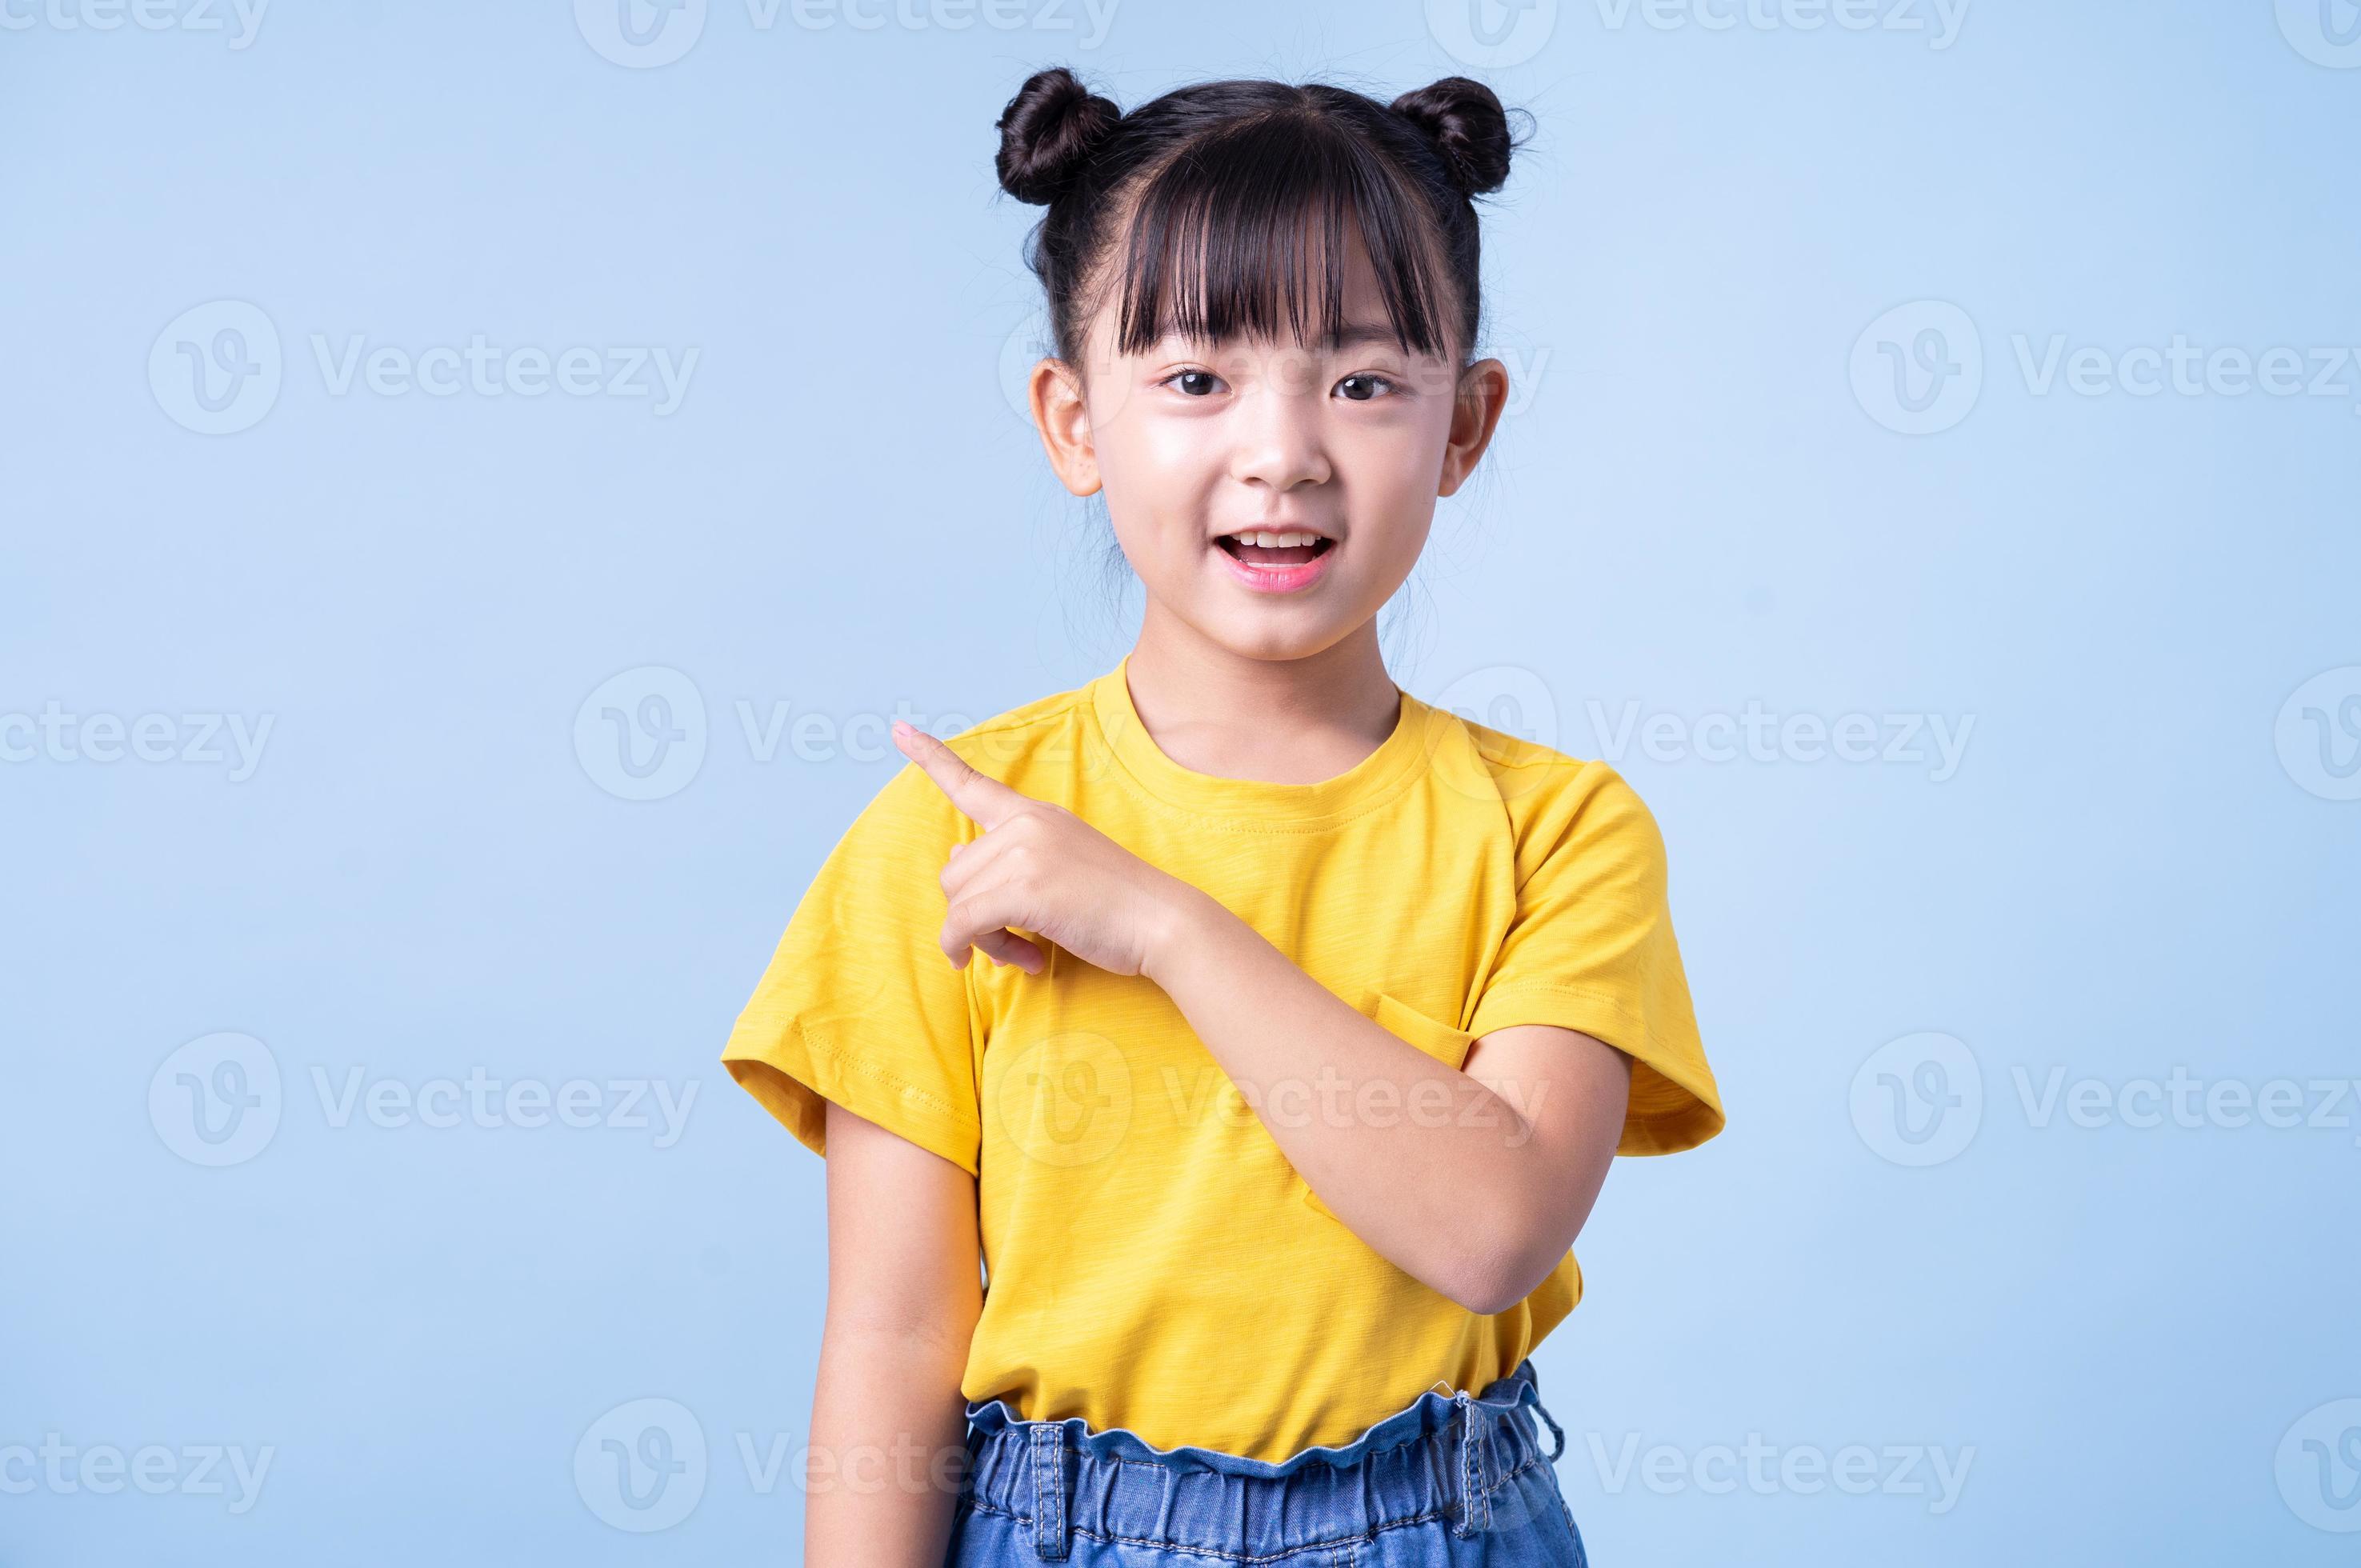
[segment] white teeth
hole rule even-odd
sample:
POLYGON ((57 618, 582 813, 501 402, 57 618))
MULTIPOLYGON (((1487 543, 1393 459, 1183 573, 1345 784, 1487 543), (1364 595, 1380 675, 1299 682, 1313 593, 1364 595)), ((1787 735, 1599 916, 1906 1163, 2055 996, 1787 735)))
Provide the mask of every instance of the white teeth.
POLYGON ((1269 548, 1293 546, 1310 546, 1317 543, 1323 536, 1308 532, 1275 532, 1265 531, 1257 531, 1238 533, 1228 536, 1241 543, 1269 548))

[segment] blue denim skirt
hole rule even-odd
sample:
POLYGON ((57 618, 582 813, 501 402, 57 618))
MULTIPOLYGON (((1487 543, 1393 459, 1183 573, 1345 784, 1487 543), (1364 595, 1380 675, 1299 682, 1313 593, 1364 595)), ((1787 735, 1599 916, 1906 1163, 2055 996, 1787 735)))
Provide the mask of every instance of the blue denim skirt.
POLYGON ((1127 1428, 1094 1432, 1082 1417, 1028 1422, 1000 1398, 967 1402, 969 1464, 955 1506, 947 1568, 1058 1562, 1078 1568, 1419 1568, 1482 1563, 1491 1568, 1587 1568, 1584 1546, 1554 1472, 1565 1433, 1540 1401, 1531 1358, 1478 1393, 1427 1391, 1345 1445, 1310 1447, 1281 1462, 1259 1461, 1193 1445, 1157 1450, 1127 1428), (1554 1440, 1544 1449, 1533 1416, 1537 1412, 1554 1440))

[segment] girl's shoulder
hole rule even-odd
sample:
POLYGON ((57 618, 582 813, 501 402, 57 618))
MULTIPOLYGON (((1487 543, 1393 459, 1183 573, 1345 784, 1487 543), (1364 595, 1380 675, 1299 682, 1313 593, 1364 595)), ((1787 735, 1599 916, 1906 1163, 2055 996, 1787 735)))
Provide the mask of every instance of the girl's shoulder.
POLYGON ((1561 817, 1584 812, 1647 813, 1637 793, 1616 768, 1603 760, 1580 757, 1509 728, 1489 726, 1455 711, 1477 755, 1513 816, 1561 817))

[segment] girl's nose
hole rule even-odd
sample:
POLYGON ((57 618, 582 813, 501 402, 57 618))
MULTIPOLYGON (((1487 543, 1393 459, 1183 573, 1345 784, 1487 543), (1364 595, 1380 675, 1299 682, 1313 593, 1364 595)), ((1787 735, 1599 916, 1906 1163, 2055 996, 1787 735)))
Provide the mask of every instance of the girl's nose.
POLYGON ((1281 493, 1301 484, 1324 484, 1331 476, 1321 418, 1323 400, 1297 375, 1261 378, 1247 395, 1239 399, 1232 413, 1230 475, 1240 483, 1262 485, 1281 493))

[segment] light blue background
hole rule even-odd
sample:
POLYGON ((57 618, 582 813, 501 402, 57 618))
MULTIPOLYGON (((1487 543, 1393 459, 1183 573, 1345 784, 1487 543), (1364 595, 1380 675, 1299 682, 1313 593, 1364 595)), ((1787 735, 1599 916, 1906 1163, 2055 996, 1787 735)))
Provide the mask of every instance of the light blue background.
POLYGON ((0 772, 6 856, 0 1444, 273 1450, 260 1496, 62 1492, 17 1464, 0 1499, 0 1564, 794 1561, 802 1527, 792 1460, 765 1492, 737 1448, 804 1441, 823 1298, 822 1168, 719 1070, 718 1049, 812 870, 898 758, 751 744, 737 712, 976 718, 1090 678, 1124 652, 1137 609, 1101 576, 1104 515, 1064 496, 1003 391, 1036 298, 1017 247, 1038 210, 995 197, 993 119, 1028 69, 1068 60, 1125 104, 1213 74, 1340 79, 1383 95, 1471 69, 1538 121, 1486 224, 1490 336, 1526 388, 1477 485, 1448 503, 1388 642, 1411 690, 1524 693, 1519 723, 1584 756, 1626 704, 1694 740, 1713 714, 1926 715, 1973 723, 1959 763, 1620 754, 1668 837, 1677 927, 1730 1126, 1698 1152, 1618 1165, 1579 1246, 1590 1295, 1536 1357, 1570 1443, 1559 1474, 1599 1563, 2351 1561, 2357 1540, 2307 1524, 2274 1455, 2309 1413, 2361 1394, 2361 1106, 2338 1128, 2045 1124, 2015 1082, 2354 1079, 2360 810, 2274 744, 2283 704, 2308 680, 2361 691, 2361 370, 2331 397, 2035 390, 2014 347, 2360 347, 2361 69, 2267 3, 1976 1, 1955 34, 1763 25, 1565 0, 1527 59, 1471 65, 1418 5, 1122 4, 1099 46, 1018 5, 1019 27, 881 25, 716 0, 685 56, 651 69, 605 59, 566 5, 275 5, 254 33, 60 25, 104 18, 13 0, 0 41, 0 715, 165 715, 180 747, 207 713, 272 723, 258 763, 112 761, 26 741, 0 772), (697 349, 685 399, 331 391, 310 339, 367 345, 697 349), (669 1147, 660 1129, 335 1124, 313 1069, 332 1083, 453 1080, 653 1081, 696 1098, 669 1147), (696 1506, 663 1534, 609 1529, 575 1476, 575 1447, 609 1410, 644 1397, 678 1401, 710 1445, 696 1506), (285 1092, 268 1146, 220 1169, 184 1160, 148 1090, 179 1047, 221 1030, 261 1041, 285 1092), (1896 434, 1848 366, 1871 322, 1921 300, 1964 311, 1982 347, 1981 393, 1951 429, 1896 434), (148 355, 182 313, 225 300, 258 306, 282 345, 276 400, 236 434, 184 429, 148 355), (577 711, 612 675, 678 671, 706 708, 702 765, 661 800, 623 800, 577 711), (1951 1158, 1905 1167, 1852 1086, 1880 1047, 1927 1031, 1959 1040, 1982 1083, 1982 1116, 1951 1158), (1698 1486, 1750 1434, 1781 1452, 1918 1445, 1972 1459, 1960 1497, 1698 1486), (1683 1483, 1642 1479, 1664 1444, 1683 1483))

